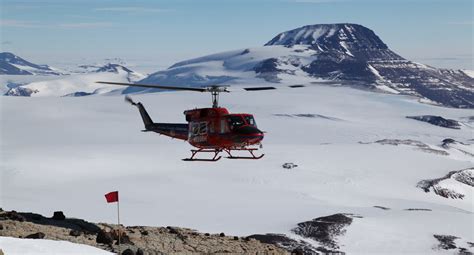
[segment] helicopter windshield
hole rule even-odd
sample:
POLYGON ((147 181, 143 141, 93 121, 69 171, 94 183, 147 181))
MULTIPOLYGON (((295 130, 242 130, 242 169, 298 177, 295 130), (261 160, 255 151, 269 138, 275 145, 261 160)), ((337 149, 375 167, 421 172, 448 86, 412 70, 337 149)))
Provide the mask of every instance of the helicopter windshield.
POLYGON ((237 115, 230 115, 228 118, 228 122, 231 130, 232 130, 239 127, 244 125, 245 124, 244 120, 241 116, 237 115))
POLYGON ((234 129, 245 125, 256 126, 255 120, 254 119, 252 115, 247 115, 243 116, 239 115, 231 115, 228 117, 228 121, 230 129, 232 130, 234 129))
POLYGON ((248 115, 244 117, 247 124, 251 126, 256 126, 256 123, 252 115, 248 115))

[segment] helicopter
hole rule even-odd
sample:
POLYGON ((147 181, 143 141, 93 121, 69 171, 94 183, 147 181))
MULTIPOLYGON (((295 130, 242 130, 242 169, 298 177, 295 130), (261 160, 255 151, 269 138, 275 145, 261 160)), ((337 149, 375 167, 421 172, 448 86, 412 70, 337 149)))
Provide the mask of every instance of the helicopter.
MULTIPOLYGON (((220 93, 226 93, 230 92, 227 85, 215 85, 203 87, 168 86, 144 84, 100 81, 96 83, 115 85, 141 87, 168 90, 176 90, 200 92, 207 92, 211 93, 212 99, 212 107, 208 108, 198 108, 184 111, 185 118, 188 123, 154 123, 142 103, 133 101, 131 97, 126 96, 125 101, 138 108, 145 127, 144 132, 153 132, 174 138, 186 141, 197 149, 191 149, 191 157, 183 159, 185 161, 210 161, 215 162, 223 157, 219 155, 223 152, 227 153, 229 159, 261 159, 265 154, 256 155, 254 154, 259 149, 251 146, 258 146, 263 147, 261 143, 264 137, 264 132, 260 130, 257 126, 254 116, 248 113, 231 113, 225 108, 219 106, 218 102, 220 93), (250 156, 235 156, 232 151, 245 151, 249 152, 250 156), (213 158, 197 158, 197 153, 210 153, 213 158)), ((277 89, 274 87, 248 87, 250 88, 242 88, 247 91, 255 91, 277 89)), ((290 85, 289 88, 295 88, 304 87, 304 85, 290 85)))

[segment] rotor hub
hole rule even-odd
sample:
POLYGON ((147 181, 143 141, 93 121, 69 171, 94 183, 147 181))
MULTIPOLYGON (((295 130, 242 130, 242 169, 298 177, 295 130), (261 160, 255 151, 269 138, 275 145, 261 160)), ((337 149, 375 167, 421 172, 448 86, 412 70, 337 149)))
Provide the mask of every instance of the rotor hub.
POLYGON ((213 86, 205 87, 205 89, 206 91, 211 93, 212 99, 212 107, 214 108, 218 108, 219 94, 222 92, 226 92, 226 93, 230 92, 227 88, 227 86, 219 86, 215 85, 213 86))

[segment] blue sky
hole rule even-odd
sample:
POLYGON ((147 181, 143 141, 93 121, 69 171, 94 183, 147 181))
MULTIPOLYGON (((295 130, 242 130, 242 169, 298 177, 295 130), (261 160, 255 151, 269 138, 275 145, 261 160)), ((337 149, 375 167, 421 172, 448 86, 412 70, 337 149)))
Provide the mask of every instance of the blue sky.
POLYGON ((56 61, 87 61, 94 59, 119 57, 129 61, 150 63, 157 71, 180 60, 228 50, 261 46, 280 32, 309 24, 328 23, 357 23, 370 28, 393 50, 406 58, 440 67, 464 68, 473 69, 473 0, 264 0, 244 1, 226 0, 184 0, 156 1, 138 0, 1 0, 1 50, 13 52, 34 62, 49 64, 56 61))

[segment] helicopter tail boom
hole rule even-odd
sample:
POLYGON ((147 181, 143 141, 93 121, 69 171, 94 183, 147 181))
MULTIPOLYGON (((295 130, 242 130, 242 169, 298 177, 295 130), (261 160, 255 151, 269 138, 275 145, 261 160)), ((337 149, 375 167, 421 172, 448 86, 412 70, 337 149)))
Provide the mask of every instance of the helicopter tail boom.
POLYGON ((145 126, 145 129, 148 130, 152 131, 153 124, 154 124, 151 118, 144 107, 140 102, 137 103, 133 101, 130 97, 126 96, 125 99, 125 101, 130 103, 138 108, 143 121, 145 126))
POLYGON ((145 131, 150 131, 154 132, 174 138, 183 140, 187 140, 188 132, 188 124, 172 123, 154 123, 153 121, 147 112, 144 106, 139 102, 134 102, 129 96, 125 97, 125 101, 137 107, 138 108, 143 121, 145 126, 145 131))

